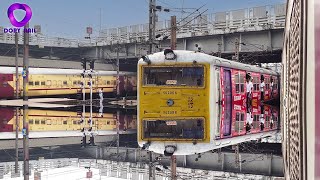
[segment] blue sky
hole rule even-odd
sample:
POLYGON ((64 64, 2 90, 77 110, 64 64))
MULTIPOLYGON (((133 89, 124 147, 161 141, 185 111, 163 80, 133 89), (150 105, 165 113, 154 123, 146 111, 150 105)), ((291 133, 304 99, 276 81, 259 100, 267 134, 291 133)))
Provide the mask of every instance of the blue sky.
MULTIPOLYGON (((95 34, 99 31, 100 23, 100 8, 102 13, 102 28, 108 28, 124 26, 136 24, 148 23, 148 0, 27 0, 1 0, 0 5, 0 26, 10 27, 11 25, 7 17, 7 10, 10 5, 15 2, 19 2, 28 4, 31 7, 33 15, 29 25, 41 24, 43 33, 52 36, 84 38, 87 26, 92 26, 95 34)), ((286 0, 157 0, 157 4, 165 7, 172 8, 197 8, 205 4, 206 5, 203 9, 208 9, 209 13, 252 7, 263 5, 271 5, 284 3, 286 0)), ((159 19, 169 19, 168 17, 174 14, 181 18, 181 12, 172 12, 168 13, 162 12, 159 15, 159 19)), ((17 19, 24 17, 23 11, 14 12, 17 19)))

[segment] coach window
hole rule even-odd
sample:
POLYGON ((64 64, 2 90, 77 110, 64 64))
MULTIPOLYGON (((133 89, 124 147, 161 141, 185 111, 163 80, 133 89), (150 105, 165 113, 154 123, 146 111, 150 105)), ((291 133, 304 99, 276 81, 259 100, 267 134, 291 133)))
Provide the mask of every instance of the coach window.
POLYGON ((257 77, 253 77, 253 90, 255 91, 259 91, 259 86, 260 82, 259 84, 259 78, 257 77))
POLYGON ((41 120, 41 124, 45 124, 45 120, 41 120))
POLYGON ((29 121, 29 124, 33 124, 33 120, 31 118, 29 121))
POLYGON ((67 81, 63 81, 63 85, 68 85, 67 81))
POLYGON ((29 85, 32 86, 34 85, 33 81, 29 81, 29 85))
POLYGON ((239 78, 240 76, 240 91, 243 93, 244 92, 244 88, 245 78, 243 74, 240 74, 239 78))
POLYGON ((110 125, 110 121, 107 121, 107 125, 110 125))
POLYGON ((35 124, 39 124, 39 120, 35 120, 35 124))
POLYGON ((39 81, 35 81, 35 86, 39 86, 40 82, 39 84, 39 81))
POLYGON ((114 80, 111 80, 111 84, 114 85, 114 80))
POLYGON ((238 72, 237 75, 236 73, 234 77, 235 79, 235 83, 236 93, 239 93, 240 91, 240 78, 239 80, 240 75, 238 72))
POLYGON ((73 85, 77 85, 77 81, 73 81, 73 85))
POLYGON ((269 89, 270 88, 269 84, 270 82, 270 78, 265 78, 265 89, 269 89))
POLYGON ((67 125, 67 121, 65 119, 63 122, 64 125, 67 125))
POLYGON ((47 80, 47 84, 46 82, 47 86, 51 86, 51 80, 47 80))

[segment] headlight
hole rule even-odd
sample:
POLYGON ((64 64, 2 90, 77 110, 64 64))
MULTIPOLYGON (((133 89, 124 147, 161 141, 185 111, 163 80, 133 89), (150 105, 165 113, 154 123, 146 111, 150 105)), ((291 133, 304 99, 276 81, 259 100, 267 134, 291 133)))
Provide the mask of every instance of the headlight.
POLYGON ((167 50, 164 50, 165 59, 168 60, 175 60, 176 58, 176 54, 172 51, 174 50, 169 49, 165 49, 167 50))
POLYGON ((172 156, 176 150, 176 146, 169 145, 165 147, 164 154, 166 156, 172 156))

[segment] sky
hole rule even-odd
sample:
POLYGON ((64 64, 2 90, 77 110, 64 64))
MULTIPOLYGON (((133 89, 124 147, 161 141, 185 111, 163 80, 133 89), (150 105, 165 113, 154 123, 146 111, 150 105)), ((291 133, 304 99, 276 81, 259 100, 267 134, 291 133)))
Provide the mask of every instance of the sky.
MULTIPOLYGON (((84 38, 86 35, 86 27, 89 26, 93 27, 94 36, 98 34, 100 27, 100 13, 101 15, 101 29, 148 23, 148 0, 0 0, 0 26, 7 27, 12 27, 7 16, 7 8, 13 3, 18 2, 28 4, 32 10, 33 15, 30 21, 30 26, 33 26, 37 24, 41 25, 42 33, 51 37, 84 38)), ((159 20, 168 19, 172 15, 177 15, 177 17, 181 17, 181 10, 173 8, 198 8, 203 5, 205 5, 202 10, 208 9, 208 13, 220 12, 222 11, 233 10, 264 5, 271 5, 285 3, 287 0, 156 0, 156 4, 176 11, 171 13, 161 12, 159 14, 159 20)), ((20 10, 16 10, 14 13, 16 18, 21 20, 24 16, 24 11, 20 10)), ((190 12, 194 10, 191 9, 185 9, 190 12)))

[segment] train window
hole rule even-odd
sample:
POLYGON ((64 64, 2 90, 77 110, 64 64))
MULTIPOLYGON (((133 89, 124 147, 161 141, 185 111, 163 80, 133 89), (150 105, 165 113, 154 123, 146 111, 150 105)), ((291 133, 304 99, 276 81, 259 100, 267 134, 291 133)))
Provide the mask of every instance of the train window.
POLYGON ((74 119, 73 123, 74 125, 78 124, 78 121, 75 121, 74 119))
POLYGON ((106 81, 108 86, 109 84, 110 86, 110 81, 106 81))
POLYGON ((92 125, 94 125, 95 121, 92 121, 92 125))
POLYGON ((172 120, 168 121, 164 120, 143 120, 143 129, 144 135, 143 133, 143 138, 162 138, 169 139, 167 138, 174 139, 203 139, 204 137, 204 120, 202 119, 189 119, 187 120, 172 120))
POLYGON ((243 92, 244 92, 244 84, 241 84, 240 87, 240 91, 243 92))
POLYGON ((51 80, 47 80, 47 84, 46 82, 47 86, 51 86, 51 80))
POLYGON ((143 78, 144 85, 163 86, 196 86, 200 87, 204 86, 204 67, 144 67, 144 71, 143 78))
POLYGON ((78 81, 79 86, 81 83, 81 81, 78 81))
POLYGON ((51 120, 46 120, 46 124, 49 125, 51 125, 51 120))
POLYGON ((63 81, 63 85, 68 85, 67 81, 63 81))
POLYGON ((33 120, 31 118, 29 121, 29 124, 33 124, 33 120))
POLYGON ((73 81, 73 85, 77 85, 77 81, 73 81))
POLYGON ((107 121, 107 125, 110 125, 110 121, 107 121))
POLYGON ((95 83, 95 81, 92 81, 92 85, 96 84, 95 83))
POLYGON ((44 86, 45 86, 45 81, 41 81, 41 85, 44 86))
POLYGON ((240 89, 240 84, 236 84, 236 92, 239 93, 240 89))
POLYGON ((236 112, 236 121, 239 121, 240 119, 240 113, 238 112, 236 112))
POLYGON ((67 121, 65 119, 63 122, 64 125, 67 125, 67 121))
POLYGON ((41 124, 45 124, 45 120, 41 120, 41 124))
POLYGON ((117 80, 113 81, 113 85, 116 85, 117 84, 116 81, 117 80))
POLYGON ((29 85, 32 86, 34 85, 33 81, 29 81, 29 85))
POLYGON ((244 113, 241 113, 241 116, 240 121, 244 121, 244 113))
POLYGON ((39 81, 35 81, 35 86, 39 86, 40 82, 39 84, 39 81))
POLYGON ((35 120, 35 124, 39 124, 39 120, 35 120))

